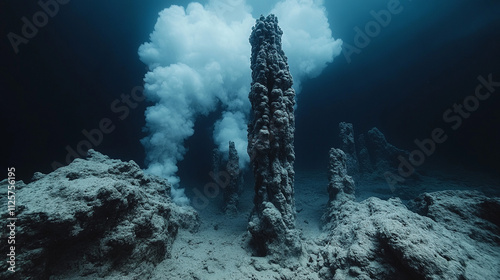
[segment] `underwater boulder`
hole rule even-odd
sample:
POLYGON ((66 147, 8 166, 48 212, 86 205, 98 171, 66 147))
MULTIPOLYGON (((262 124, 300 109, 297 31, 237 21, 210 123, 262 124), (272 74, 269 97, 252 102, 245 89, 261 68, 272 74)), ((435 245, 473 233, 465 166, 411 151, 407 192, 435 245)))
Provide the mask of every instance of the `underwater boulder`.
MULTIPOLYGON (((17 212, 16 243, 19 243, 16 258, 17 270, 13 277, 2 262, 1 279, 46 279, 50 278, 65 279, 91 279, 115 276, 125 278, 147 278, 156 264, 168 257, 179 228, 182 227, 195 232, 199 225, 198 214, 190 207, 179 207, 170 200, 170 185, 165 179, 145 174, 134 161, 125 162, 111 159, 93 150, 89 150, 87 159, 76 159, 66 167, 62 167, 44 176, 37 175, 34 181, 26 185, 19 184, 16 194, 17 212)), ((7 243, 1 243, 0 248, 4 253, 7 249, 7 243)), ((6 221, 6 213, 1 216, 6 221)))
MULTIPOLYGON (((446 193, 438 192, 425 195, 441 203, 424 203, 421 198, 415 201, 417 211, 431 216, 435 213, 442 212, 441 219, 432 219, 409 210, 398 197, 385 200, 373 197, 361 202, 347 200, 334 209, 330 208, 328 213, 329 221, 324 227, 327 233, 320 250, 320 256, 327 270, 322 272, 333 279, 496 279, 500 273, 500 244, 493 239, 473 237, 474 231, 467 230, 474 226, 470 221, 475 221, 480 225, 489 223, 483 215, 483 211, 475 211, 473 205, 484 205, 480 200, 492 206, 492 201, 483 195, 477 194, 471 201, 469 192, 455 191, 446 193), (465 207, 460 213, 465 213, 466 219, 451 214, 455 211, 452 205, 465 207)), ((493 228, 490 237, 495 236, 498 241, 497 228, 493 228)))

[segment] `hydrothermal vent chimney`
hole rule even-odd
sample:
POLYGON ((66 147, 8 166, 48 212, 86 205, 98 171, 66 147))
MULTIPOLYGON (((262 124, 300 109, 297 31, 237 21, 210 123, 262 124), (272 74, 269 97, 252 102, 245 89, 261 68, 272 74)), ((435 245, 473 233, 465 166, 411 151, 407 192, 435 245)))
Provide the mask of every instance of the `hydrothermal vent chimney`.
POLYGON ((294 171, 293 166, 295 158, 293 142, 295 126, 294 115, 295 93, 292 87, 293 82, 289 69, 286 57, 282 49, 281 40, 282 31, 278 25, 278 18, 272 14, 266 17, 262 16, 257 20, 250 37, 250 41, 252 48, 251 60, 252 80, 249 98, 252 105, 253 118, 248 128, 248 150, 255 179, 255 191, 254 206, 249 221, 248 229, 252 236, 252 244, 259 256, 270 255, 281 257, 299 255, 301 251, 301 245, 295 225, 294 178, 294 171))

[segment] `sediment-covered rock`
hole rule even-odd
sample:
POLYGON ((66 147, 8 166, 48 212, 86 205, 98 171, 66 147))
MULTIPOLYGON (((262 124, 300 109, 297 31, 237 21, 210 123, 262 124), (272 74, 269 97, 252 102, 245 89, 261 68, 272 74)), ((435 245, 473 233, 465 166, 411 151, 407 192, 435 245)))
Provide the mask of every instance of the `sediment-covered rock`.
POLYGON ((252 237, 252 244, 256 251, 257 255, 272 255, 276 257, 285 257, 301 254, 301 245, 295 225, 294 175, 293 165, 295 158, 293 142, 294 138, 295 122, 294 115, 295 93, 292 87, 293 82, 281 43, 282 32, 278 25, 278 20, 273 14, 266 17, 260 16, 252 30, 250 41, 252 48, 251 60, 252 80, 249 98, 252 106, 253 118, 248 128, 248 150, 255 179, 255 190, 254 207, 250 215, 248 229, 252 237))
POLYGON ((361 202, 357 202, 348 200, 337 209, 333 209, 328 213, 330 222, 325 227, 328 236, 320 243, 320 252, 316 258, 329 270, 321 271, 323 276, 329 279, 496 279, 500 273, 500 244, 498 240, 498 218, 492 218, 500 216, 498 199, 489 199, 480 193, 456 192, 441 192, 424 195, 414 202, 416 209, 432 218, 420 215, 411 211, 398 199, 381 200, 373 197, 361 202), (480 238, 475 238, 474 221, 479 224, 480 238))
POLYGON ((356 147, 355 140, 354 131, 352 123, 340 122, 339 124, 339 128, 340 148, 346 155, 347 173, 353 175, 359 173, 359 166, 356 147))
MULTIPOLYGON (((18 184, 16 191, 16 266, 18 270, 13 274, 7 270, 6 261, 0 264, 0 279, 67 279, 126 278, 130 279, 147 278, 156 264, 168 257, 179 228, 183 227, 195 232, 199 224, 197 213, 190 207, 181 207, 174 204, 169 197, 170 185, 165 179, 145 174, 134 161, 126 162, 111 159, 90 149, 87 159, 76 159, 68 166, 62 167, 47 175, 37 173, 32 182, 26 185, 18 184)), ((0 252, 7 252, 7 244, 3 241, 0 246, 0 252)), ((2 195, 1 202, 4 206, 6 196, 2 195)), ((6 215, 2 214, 2 220, 6 221, 6 215)))
POLYGON ((500 245, 500 198, 490 198, 477 191, 453 191, 449 190, 430 193, 425 193, 420 195, 409 203, 408 208, 417 213, 426 216, 443 225, 448 229, 452 231, 457 231, 479 242, 490 243, 500 245))
POLYGON ((323 223, 327 223, 330 222, 331 217, 330 213, 335 211, 340 208, 343 203, 347 200, 354 200, 355 184, 353 178, 347 174, 347 157, 341 149, 332 148, 329 153, 328 179, 329 183, 327 189, 329 196, 326 213, 322 217, 323 223))
POLYGON ((354 199, 355 185, 354 181, 351 176, 348 175, 347 161, 347 157, 345 153, 340 149, 331 148, 329 155, 329 162, 328 175, 329 183, 328 187, 329 199, 329 203, 335 200, 354 199))

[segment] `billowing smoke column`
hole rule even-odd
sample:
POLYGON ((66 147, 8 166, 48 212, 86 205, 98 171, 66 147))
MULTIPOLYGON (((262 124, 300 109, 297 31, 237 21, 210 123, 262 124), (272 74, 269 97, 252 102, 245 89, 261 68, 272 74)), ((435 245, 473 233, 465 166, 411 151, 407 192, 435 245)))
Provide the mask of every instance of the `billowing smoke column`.
MULTIPOLYGON (((208 4, 190 3, 187 7, 173 6, 160 12, 158 19, 149 41, 139 47, 139 57, 150 69, 144 78, 145 96, 156 104, 145 111, 147 137, 142 140, 147 156, 148 172, 167 178, 173 184, 172 193, 174 200, 179 203, 189 203, 179 185, 180 180, 177 176, 177 162, 183 159, 187 149, 183 144, 194 132, 194 124, 196 119, 220 108, 222 110, 220 118, 214 125, 213 139, 223 155, 228 153, 228 142, 233 141, 238 152, 240 168, 248 166, 249 158, 246 152, 247 144, 247 125, 251 106, 248 100, 250 77, 250 54, 251 50, 248 37, 255 20, 251 13, 252 8, 246 4, 244 0, 209 0, 208 4)), ((341 41, 332 38, 325 10, 320 0, 287 0, 277 2, 272 11, 281 18, 281 26, 288 35, 283 36, 284 49, 289 55, 292 73, 298 79, 317 76, 332 59, 341 52, 341 41)))
POLYGON ((172 195, 177 203, 188 203, 187 199, 178 185, 179 179, 176 175, 178 161, 182 160, 186 152, 184 141, 194 133, 194 123, 197 117, 208 114, 216 109, 218 104, 222 104, 222 118, 215 124, 214 139, 222 151, 228 151, 227 143, 231 140, 235 142, 236 149, 240 152, 240 165, 247 165, 248 158, 244 152, 246 148, 246 121, 250 105, 246 97, 250 81, 248 71, 241 65, 248 65, 250 48, 246 42, 248 31, 251 27, 253 20, 245 5, 236 3, 232 6, 219 6, 213 1, 205 7, 198 3, 191 3, 187 7, 173 6, 161 12, 154 31, 150 36, 151 41, 142 45, 139 49, 140 58, 150 69, 144 78, 146 96, 157 104, 146 109, 146 129, 149 134, 142 142, 146 149, 148 172, 167 178, 173 184, 172 195))
POLYGON ((252 243, 258 255, 298 255, 301 251, 300 241, 295 226, 294 175, 293 165, 295 160, 294 145, 295 116, 294 118, 295 92, 292 87, 293 81, 289 69, 286 57, 282 49, 281 42, 282 32, 278 25, 278 19, 272 14, 266 18, 262 17, 257 21, 250 37, 252 48, 251 64, 252 74, 252 83, 249 98, 252 105, 253 118, 248 128, 248 152, 250 156, 255 179, 255 191, 254 206, 249 221, 248 229, 252 236, 252 243))

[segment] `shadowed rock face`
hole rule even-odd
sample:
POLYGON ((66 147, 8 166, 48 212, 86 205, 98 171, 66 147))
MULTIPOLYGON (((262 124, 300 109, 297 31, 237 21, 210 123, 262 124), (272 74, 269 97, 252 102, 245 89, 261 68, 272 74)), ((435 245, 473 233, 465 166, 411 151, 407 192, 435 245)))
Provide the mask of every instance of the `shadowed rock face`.
POLYGON ((402 155, 406 157, 409 153, 394 146, 387 141, 383 133, 375 127, 368 131, 365 138, 366 142, 366 147, 370 154, 370 158, 372 162, 373 168, 377 170, 386 171, 391 170, 397 167, 399 163, 398 156, 402 155))
POLYGON ((255 191, 254 208, 250 216, 248 228, 252 236, 252 243, 258 255, 298 255, 301 247, 295 227, 294 176, 293 166, 295 158, 293 142, 295 125, 294 115, 295 93, 292 87, 293 82, 281 43, 282 32, 278 25, 278 20, 273 14, 266 17, 261 16, 256 22, 250 37, 252 48, 251 60, 252 82, 249 97, 252 106, 253 118, 248 128, 248 152, 250 157, 255 179, 255 191))

